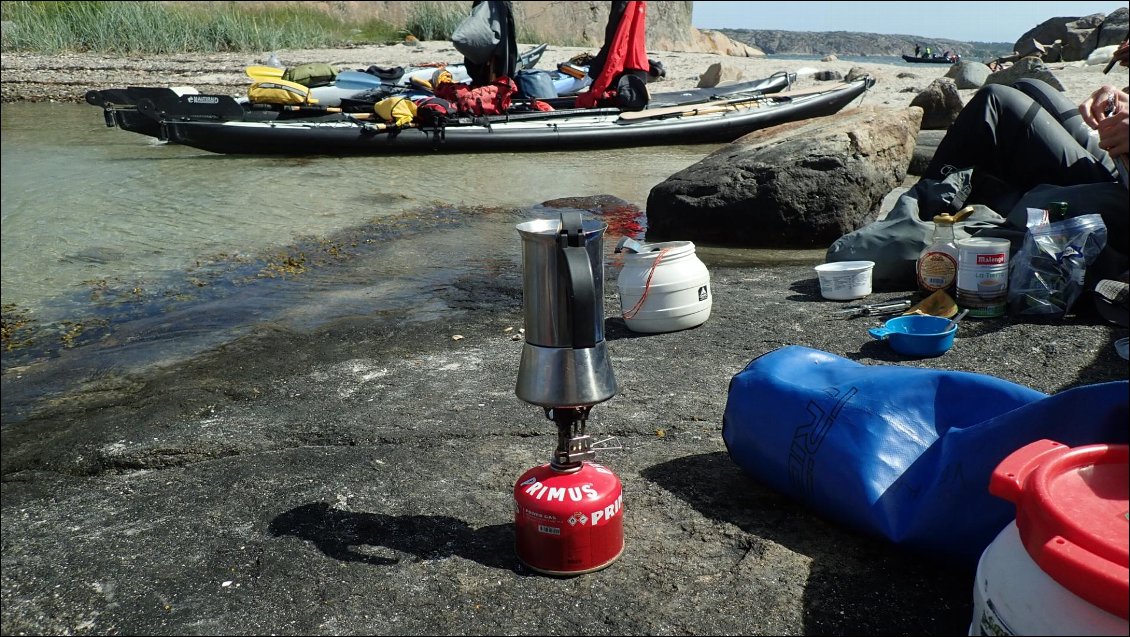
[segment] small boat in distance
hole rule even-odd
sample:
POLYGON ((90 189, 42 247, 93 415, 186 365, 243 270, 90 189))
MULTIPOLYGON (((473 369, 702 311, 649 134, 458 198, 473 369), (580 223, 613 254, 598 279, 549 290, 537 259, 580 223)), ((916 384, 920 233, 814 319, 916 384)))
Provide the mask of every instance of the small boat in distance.
POLYGON ((900 57, 905 61, 909 63, 922 63, 945 64, 953 64, 960 61, 960 56, 945 57, 941 56, 919 57, 904 54, 900 57))

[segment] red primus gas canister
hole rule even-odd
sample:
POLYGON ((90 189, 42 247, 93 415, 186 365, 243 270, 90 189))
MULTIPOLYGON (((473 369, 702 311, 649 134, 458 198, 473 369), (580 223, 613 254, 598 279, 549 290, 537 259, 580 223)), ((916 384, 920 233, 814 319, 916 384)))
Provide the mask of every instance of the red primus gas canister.
POLYGON ((598 570, 609 565, 621 555, 624 545, 622 487, 620 480, 612 471, 600 465, 584 462, 578 470, 570 472, 559 471, 547 464, 530 469, 520 477, 514 488, 515 511, 516 549, 520 560, 535 571, 554 575, 578 575, 598 570))

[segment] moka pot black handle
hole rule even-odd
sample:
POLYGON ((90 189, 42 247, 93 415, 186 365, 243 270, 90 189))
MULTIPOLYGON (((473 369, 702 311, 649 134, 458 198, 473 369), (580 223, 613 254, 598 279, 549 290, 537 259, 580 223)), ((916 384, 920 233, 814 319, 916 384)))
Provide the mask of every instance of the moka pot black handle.
POLYGON ((593 314, 596 304, 595 282, 592 268, 586 247, 581 212, 561 212, 561 230, 558 236, 558 245, 567 267, 558 270, 566 276, 566 299, 572 337, 572 348, 590 348, 596 346, 596 330, 593 314))

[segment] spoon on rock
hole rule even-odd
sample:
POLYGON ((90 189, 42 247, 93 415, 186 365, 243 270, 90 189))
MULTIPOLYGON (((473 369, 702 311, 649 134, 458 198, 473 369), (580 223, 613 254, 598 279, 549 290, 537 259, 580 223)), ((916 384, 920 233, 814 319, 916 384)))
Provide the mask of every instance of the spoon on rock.
POLYGON ((968 307, 967 309, 963 310, 952 319, 947 326, 944 332, 947 332, 956 327, 958 323, 969 311, 968 307))

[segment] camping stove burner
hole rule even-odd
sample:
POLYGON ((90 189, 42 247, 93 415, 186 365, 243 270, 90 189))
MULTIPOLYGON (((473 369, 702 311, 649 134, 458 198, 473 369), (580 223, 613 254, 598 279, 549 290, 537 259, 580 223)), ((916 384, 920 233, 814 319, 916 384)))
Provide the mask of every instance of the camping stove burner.
POLYGON ((550 463, 556 471, 576 471, 584 461, 593 461, 596 452, 592 447, 592 437, 584 433, 590 406, 584 407, 545 408, 546 417, 554 421, 558 429, 558 442, 550 463))
POLYGON ((556 423, 558 428, 558 443, 551 459, 551 467, 560 472, 578 471, 583 462, 594 460, 598 451, 623 449, 618 446, 602 446, 615 439, 611 437, 595 442, 585 432, 587 418, 592 406, 585 407, 545 408, 546 417, 556 423))

